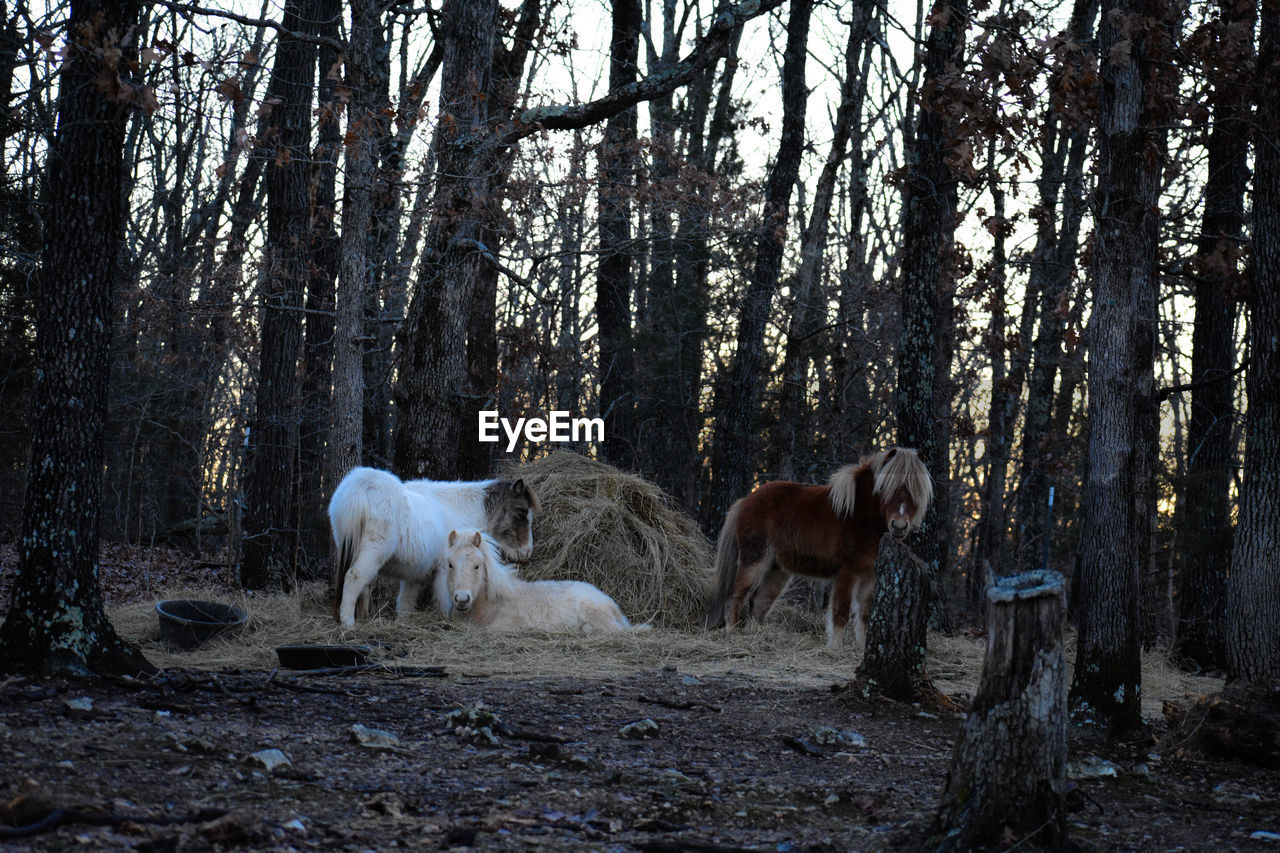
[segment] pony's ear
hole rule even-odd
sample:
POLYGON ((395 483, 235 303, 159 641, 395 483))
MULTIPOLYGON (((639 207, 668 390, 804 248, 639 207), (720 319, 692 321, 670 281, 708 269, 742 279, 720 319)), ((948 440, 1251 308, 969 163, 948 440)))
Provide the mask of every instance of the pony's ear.
POLYGON ((523 495, 526 491, 526 487, 523 478, 518 479, 512 484, 511 489, 512 493, 518 496, 523 495))
POLYGON ((478 529, 474 534, 472 538, 472 545, 477 547, 481 546, 482 542, 482 534, 478 529))
POLYGON ((448 537, 448 544, 451 548, 455 544, 458 539, 458 532, 455 530, 451 530, 448 537))
POLYGON ((883 459, 881 463, 887 462, 892 459, 898 450, 898 447, 894 447, 888 450, 883 459))

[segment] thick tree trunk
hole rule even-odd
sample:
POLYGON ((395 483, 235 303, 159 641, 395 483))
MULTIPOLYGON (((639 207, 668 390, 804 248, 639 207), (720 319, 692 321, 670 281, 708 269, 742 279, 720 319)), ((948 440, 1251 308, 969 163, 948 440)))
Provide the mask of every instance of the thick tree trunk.
MULTIPOLYGON (((299 568, 313 577, 324 575, 319 570, 328 554, 330 540, 326 510, 328 496, 338 483, 327 481, 327 453, 335 399, 332 394, 335 322, 335 293, 341 258, 340 238, 335 223, 338 161, 343 137, 340 120, 338 51, 324 44, 318 48, 317 95, 318 112, 317 152, 309 181, 311 187, 311 268, 306 287, 302 371, 302 407, 299 437, 299 568)), ((314 0, 318 34, 337 39, 342 15, 341 0, 314 0)))
POLYGON ((1171 44, 1166 31, 1178 18, 1171 4, 1160 4, 1158 26, 1131 32, 1131 23, 1151 13, 1151 6, 1137 0, 1105 0, 1102 7, 1099 50, 1102 84, 1097 153, 1098 171, 1094 259, 1091 271, 1093 298, 1089 332, 1089 471, 1085 492, 1079 595, 1081 600, 1078 652, 1071 698, 1073 715, 1122 733, 1141 724, 1139 575, 1147 561, 1150 517, 1139 512, 1146 496, 1154 411, 1153 344, 1155 322, 1156 252, 1160 226, 1159 201, 1165 136, 1158 128, 1165 118, 1168 79, 1156 72, 1171 44))
POLYGON ((935 13, 925 53, 921 109, 916 123, 903 198, 902 330, 897 352, 898 378, 896 388, 898 445, 916 449, 935 481, 935 498, 916 537, 917 549, 927 567, 924 577, 929 580, 916 591, 923 598, 930 598, 930 585, 948 557, 949 500, 950 368, 954 334, 954 236, 958 177, 947 162, 956 144, 954 120, 944 108, 943 78, 948 67, 962 67, 963 38, 968 17, 967 0, 956 0, 935 13))
POLYGON ((1235 300, 1229 295, 1243 249, 1244 198, 1250 175, 1247 160, 1251 119, 1248 88, 1239 84, 1253 55, 1252 42, 1256 5, 1229 1, 1220 3, 1218 16, 1211 24, 1218 41, 1212 121, 1208 144, 1208 168, 1202 229, 1192 267, 1196 277, 1191 376, 1192 384, 1185 477, 1178 494, 1175 559, 1179 577, 1176 651, 1186 661, 1198 667, 1223 668, 1221 624, 1232 545, 1230 494, 1235 455, 1233 443, 1234 417, 1235 300))
MULTIPOLYGON (((316 64, 315 46, 283 34, 278 43, 273 79, 280 102, 272 106, 270 138, 266 152, 267 219, 258 382, 246 461, 243 559, 240 568, 240 583, 247 589, 290 589, 296 578, 298 537, 297 474, 301 388, 298 368, 303 332, 303 297, 310 274, 308 164, 310 157, 311 106, 316 64)), ((281 22, 289 30, 304 31, 315 17, 292 0, 286 4, 281 22)))
POLYGON ((887 698, 907 702, 930 698, 932 683, 925 669, 926 635, 929 614, 929 600, 919 593, 930 582, 927 565, 904 544, 887 533, 882 536, 875 565, 876 585, 865 651, 857 672, 857 678, 887 698))
POLYGON ((750 491, 754 458, 752 435, 753 420, 758 406, 760 373, 764 362, 764 338, 772 300, 778 285, 786 233, 790 198, 797 177, 804 144, 804 125, 808 92, 804 81, 812 0, 791 0, 787 32, 787 42, 782 73, 783 118, 777 156, 768 176, 754 267, 739 314, 736 348, 727 383, 716 396, 717 423, 713 440, 711 489, 700 511, 704 529, 717 530, 730 504, 750 491))
POLYGON ((1025 840, 1047 829, 1047 838, 1061 842, 1064 833, 1067 744, 1067 667, 1062 642, 1065 611, 1064 580, 1058 572, 1040 570, 999 578, 987 592, 987 643, 980 683, 954 751, 934 830, 944 836, 936 848, 940 851, 961 851, 993 845, 1025 840))
POLYGON ((0 669, 53 674, 136 674, 155 670, 138 650, 119 639, 105 614, 97 570, 112 309, 126 218, 122 149, 133 91, 127 64, 136 57, 136 42, 116 41, 138 24, 139 4, 133 0, 75 0, 70 9, 67 56, 60 70, 57 129, 48 152, 45 183, 46 216, 36 320, 36 378, 30 464, 22 522, 18 571, 6 620, 0 630, 0 669))
POLYGON ((434 144, 439 163, 434 205, 412 302, 400 335, 402 356, 395 401, 399 412, 395 437, 395 469, 404 478, 457 479, 459 469, 457 454, 462 429, 475 429, 475 413, 463 398, 467 380, 466 331, 482 263, 482 227, 489 217, 488 174, 493 162, 475 136, 485 137, 489 124, 489 100, 497 22, 497 0, 451 0, 442 11, 442 35, 445 44, 441 90, 441 120, 434 144), (473 419, 464 423, 466 413, 473 419))
POLYGON ((1280 7, 1268 1, 1262 5, 1259 45, 1259 100, 1254 202, 1253 278, 1248 304, 1250 315, 1250 360, 1247 380, 1246 451, 1239 517, 1226 592, 1225 644, 1228 678, 1262 683, 1280 679, 1280 574, 1275 557, 1280 550, 1280 392, 1275 380, 1280 374, 1280 151, 1274 143, 1280 136, 1280 7))
MULTIPOLYGON (((495 408, 499 399, 498 376, 498 268, 496 258, 509 231, 500 214, 502 200, 514 161, 515 151, 513 146, 498 153, 487 176, 489 204, 493 214, 481 227, 479 240, 486 248, 484 265, 478 270, 477 283, 467 327, 467 375, 466 396, 469 402, 469 412, 495 408)), ((541 18, 541 0, 524 0, 511 38, 512 48, 507 50, 502 39, 495 38, 491 90, 488 94, 491 126, 509 120, 521 95, 521 85, 526 59, 534 41, 541 18)), ((478 434, 464 423, 458 440, 458 476, 464 479, 481 479, 491 475, 496 444, 478 441, 478 434)))
MULTIPOLYGON (((631 233, 631 198, 633 194, 636 150, 636 109, 632 107, 609 118, 599 150, 600 168, 598 228, 602 250, 597 275, 596 313, 599 330, 599 406, 605 425, 604 454, 611 463, 626 469, 634 468, 636 446, 634 401, 635 383, 631 303, 633 285, 631 233)), ((642 20, 639 0, 614 0, 610 62, 610 92, 636 82, 638 72, 638 43, 642 20)))

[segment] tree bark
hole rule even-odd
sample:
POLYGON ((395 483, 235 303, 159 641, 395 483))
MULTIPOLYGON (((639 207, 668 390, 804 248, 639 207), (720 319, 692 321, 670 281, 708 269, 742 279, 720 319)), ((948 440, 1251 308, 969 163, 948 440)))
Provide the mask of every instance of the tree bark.
POLYGON ((913 160, 908 163, 903 200, 902 330, 897 352, 897 377, 896 395, 898 445, 916 449, 935 482, 935 498, 916 537, 917 548, 927 567, 924 577, 930 580, 916 591, 923 597, 929 596, 932 579, 938 576, 946 557, 949 520, 950 368, 954 334, 954 238, 958 177, 947 161, 957 143, 955 121, 945 109, 947 67, 962 67, 963 40, 968 14, 967 0, 958 0, 940 6, 933 18, 924 58, 924 74, 919 95, 920 110, 911 147, 913 160))
MULTIPOLYGON (((270 141, 266 150, 267 224, 264 266, 258 379, 246 461, 243 559, 240 566, 240 583, 246 589, 290 589, 296 579, 298 538, 297 473, 301 387, 298 367, 303 333, 303 298, 310 272, 310 227, 308 181, 312 93, 316 63, 315 46, 298 38, 282 35, 278 45, 272 87, 281 100, 271 108, 270 141)), ((285 4, 282 23, 289 30, 302 30, 314 17, 295 0, 285 4)))
POLYGON ((350 93, 344 162, 344 197, 340 243, 341 266, 334 332, 333 409, 328 458, 328 481, 334 489, 343 477, 363 460, 364 355, 361 338, 363 312, 371 293, 371 248, 374 160, 382 126, 379 114, 375 49, 384 27, 378 5, 368 0, 351 0, 351 55, 346 67, 346 86, 350 93))
POLYGON ((0 669, 50 674, 137 674, 155 671, 139 650, 120 639, 105 614, 97 570, 113 296, 124 242, 125 207, 123 145, 130 110, 139 93, 128 69, 138 50, 134 37, 141 5, 133 0, 74 0, 68 22, 68 47, 60 73, 57 129, 49 148, 44 191, 48 209, 42 250, 35 350, 37 363, 29 473, 22 519, 18 572, 6 620, 0 628, 0 669))
POLYGON ((1192 265, 1195 281, 1195 313, 1192 344, 1191 391, 1185 478, 1178 493, 1176 565, 1180 581, 1177 593, 1178 619, 1175 648, 1182 659, 1197 666, 1219 669, 1225 665, 1221 637, 1226 580, 1231 559, 1232 541, 1230 494, 1235 455, 1233 443, 1234 417, 1235 300, 1230 292, 1244 245, 1244 198, 1250 175, 1247 161, 1251 114, 1247 86, 1240 85, 1254 56, 1252 45, 1256 4, 1227 1, 1218 4, 1218 17, 1209 24, 1215 39, 1212 124, 1208 142, 1208 170, 1202 228, 1192 265))
MULTIPOLYGON (((640 392, 636 407, 637 469, 674 497, 686 481, 688 458, 685 423, 690 402, 683 382, 685 338, 691 333, 690 314, 697 314, 698 297, 678 290, 674 228, 679 203, 673 195, 687 183, 677 179, 677 169, 683 164, 676 148, 676 117, 672 92, 650 102, 650 148, 648 220, 650 236, 648 243, 648 273, 643 282, 645 311, 637 318, 635 340, 636 379, 640 392)), ((653 38, 646 38, 648 70, 660 73, 677 61, 676 0, 661 0, 661 53, 653 38)), ((703 134, 713 68, 709 69, 690 83, 687 126, 690 134, 703 134)))
POLYGON ((435 198, 418 277, 408 315, 399 335, 402 357, 395 397, 399 414, 395 437, 395 468, 403 478, 458 479, 457 451, 462 429, 475 427, 462 421, 470 409, 463 397, 467 382, 466 331, 482 263, 482 227, 489 217, 489 170, 494 161, 482 142, 489 128, 489 99, 497 21, 497 0, 450 0, 442 12, 442 37, 445 45, 441 86, 441 118, 434 143, 438 164, 435 198))
POLYGON ((865 651, 857 672, 857 678, 887 698, 905 702, 917 701, 929 697, 933 690, 931 681, 925 669, 926 641, 930 597, 921 596, 919 591, 930 583, 927 565, 904 544, 885 532, 881 539, 875 566, 876 585, 865 651))
POLYGON ((812 0, 791 0, 782 77, 783 118, 777 156, 768 177, 753 271, 740 309, 736 348, 727 383, 716 396, 717 422, 713 441, 711 490, 701 509, 703 529, 717 529, 731 503, 749 492, 754 458, 751 440, 753 421, 758 405, 760 372, 764 361, 763 343, 772 300, 778 285, 787 227, 790 196, 797 179, 804 143, 804 126, 808 92, 804 81, 812 0))
POLYGON ((1064 837, 1067 746, 1067 667, 1062 642, 1065 611, 1064 580, 1059 572, 1040 570, 999 578, 987 592, 987 643, 980 683, 957 743, 933 831, 942 835, 937 851, 959 851, 1026 840, 1047 828, 1049 838, 1059 843, 1064 837))
MULTIPOLYGON (((338 95, 339 53, 330 46, 320 45, 317 51, 317 151, 310 176, 311 266, 305 297, 304 334, 302 361, 302 405, 299 434, 299 568, 313 577, 326 575, 319 570, 328 554, 330 540, 325 498, 338 484, 328 481, 327 447, 332 439, 334 337, 335 332, 336 282, 341 266, 341 238, 336 227, 336 182, 342 138, 338 95)), ((313 0, 319 34, 336 39, 342 19, 342 0, 313 0)))
MULTIPOLYGON (((605 425, 604 453, 611 463, 626 470, 636 467, 635 401, 635 376, 631 321, 631 302, 633 286, 631 232, 631 198, 634 193, 637 118, 634 106, 609 117, 599 149, 600 166, 598 227, 602 246, 597 277, 596 313, 599 330, 599 406, 605 425)), ((638 73, 638 43, 642 19, 639 0, 614 0, 610 60, 610 92, 635 84, 638 73)))
POLYGON ((1228 678, 1260 683, 1280 680, 1280 573, 1275 559, 1280 547, 1280 452, 1280 393, 1275 380, 1280 374, 1280 151, 1274 143, 1280 136, 1280 8, 1273 2, 1263 2, 1260 18, 1257 136, 1254 200, 1253 276, 1248 305, 1250 316, 1250 358, 1247 380, 1248 409, 1245 420, 1246 451, 1239 517, 1226 592, 1226 656, 1228 678))
POLYGON ((1071 698, 1072 715, 1122 733, 1141 725, 1140 574, 1147 561, 1150 517, 1139 512, 1148 488, 1147 477, 1154 412, 1153 342, 1155 322, 1156 254, 1160 225, 1159 203, 1165 140, 1159 124, 1167 120, 1168 79, 1158 70, 1171 44, 1168 30, 1179 20, 1172 4, 1157 4, 1156 26, 1137 28, 1154 7, 1139 0, 1103 0, 1099 50, 1102 91, 1097 140, 1098 185, 1095 203, 1095 250, 1091 272, 1093 299, 1089 330, 1089 444, 1079 589, 1081 600, 1078 652, 1071 698))

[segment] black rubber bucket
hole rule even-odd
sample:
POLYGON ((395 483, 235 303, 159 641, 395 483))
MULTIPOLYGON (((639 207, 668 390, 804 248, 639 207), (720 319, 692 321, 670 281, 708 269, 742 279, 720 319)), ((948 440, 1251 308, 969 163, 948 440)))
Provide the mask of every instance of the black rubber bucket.
POLYGON ((367 663, 371 648, 367 646, 337 645, 283 645, 276 649, 281 666, 290 669, 303 670, 361 666, 367 663))
POLYGON ((192 650, 216 636, 241 629, 247 622, 247 614, 241 608, 213 601, 180 599, 157 602, 156 609, 158 615, 161 641, 184 650, 192 650))

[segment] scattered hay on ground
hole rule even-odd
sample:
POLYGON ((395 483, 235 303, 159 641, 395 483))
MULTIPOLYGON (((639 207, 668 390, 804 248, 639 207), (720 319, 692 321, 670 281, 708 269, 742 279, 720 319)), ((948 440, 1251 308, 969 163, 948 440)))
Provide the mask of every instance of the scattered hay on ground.
MULTIPOLYGON (((111 607, 108 614, 121 636, 140 644, 149 660, 163 668, 270 670, 278 666, 276 646, 311 643, 357 643, 373 647, 372 661, 408 667, 443 666, 454 677, 477 676, 520 679, 570 677, 609 679, 670 667, 692 676, 724 676, 801 686, 830 686, 851 680, 862 655, 851 643, 841 650, 828 650, 818 616, 780 604, 763 625, 752 624, 738 633, 664 628, 634 632, 497 634, 449 622, 434 608, 418 612, 403 622, 393 621, 390 610, 345 632, 333 621, 324 584, 311 584, 292 594, 229 593, 211 588, 171 590, 161 598, 205 598, 243 606, 250 615, 245 631, 183 653, 160 644, 154 600, 111 607)), ((986 641, 981 636, 928 634, 926 667, 940 692, 966 699, 975 695, 986 641)), ((1143 716, 1159 721, 1165 699, 1220 692, 1223 680, 1188 675, 1171 666, 1163 654, 1153 651, 1143 655, 1143 716)), ((1069 665, 1074 662, 1074 631, 1064 638, 1069 665)))
POLYGON ((526 580, 569 579, 590 582, 614 598, 631 620, 669 627, 690 627, 700 624, 710 590, 712 546, 693 521, 656 484, 574 453, 562 451, 507 471, 505 476, 522 477, 535 489, 543 508, 534 523, 534 559, 520 571, 526 580))
POLYGON ((154 602, 137 602, 109 609, 110 618, 122 636, 140 644, 149 660, 163 668, 268 670, 277 667, 276 646, 298 644, 351 643, 372 646, 371 661, 408 667, 444 666, 451 675, 523 678, 562 677, 614 678, 672 666, 689 675, 733 675, 769 681, 823 686, 850 679, 860 655, 855 649, 827 650, 821 632, 792 630, 793 619, 778 620, 727 636, 723 631, 683 631, 659 627, 647 631, 590 633, 492 633, 447 620, 434 608, 417 612, 401 623, 393 620, 389 612, 344 631, 333 621, 323 584, 312 584, 293 594, 233 594, 207 589, 172 590, 164 598, 205 598, 243 606, 250 615, 244 631, 212 641, 187 653, 160 644, 154 602))

